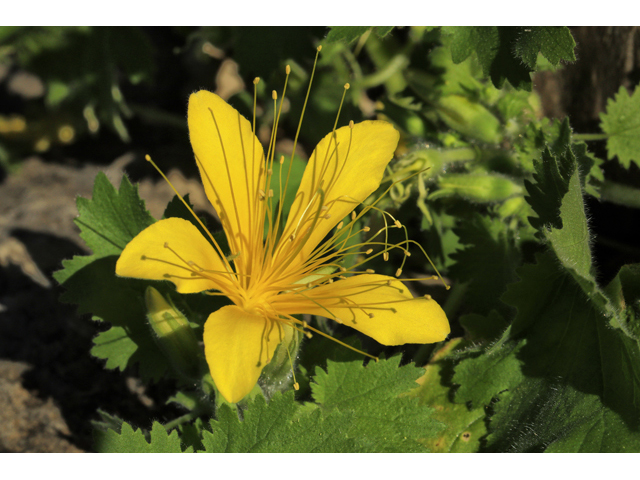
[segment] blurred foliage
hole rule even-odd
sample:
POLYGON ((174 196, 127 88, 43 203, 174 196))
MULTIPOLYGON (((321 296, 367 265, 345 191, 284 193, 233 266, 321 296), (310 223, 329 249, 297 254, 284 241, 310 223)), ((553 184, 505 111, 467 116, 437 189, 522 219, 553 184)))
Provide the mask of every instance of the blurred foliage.
MULTIPOLYGON (((442 304, 452 324, 452 338, 446 344, 384 348, 364 338, 363 348, 377 355, 403 354, 403 363, 427 364, 418 389, 411 390, 417 372, 392 359, 367 369, 338 347, 315 340, 304 344, 297 368, 300 392, 276 393, 268 403, 256 395, 238 407, 245 421, 239 421, 234 407, 218 402, 214 408, 205 401, 215 390, 205 379, 197 390, 184 387, 173 399, 190 412, 182 419, 144 432, 105 414, 98 439, 104 451, 205 451, 290 450, 301 426, 320 435, 342 435, 308 446, 308 450, 555 451, 638 451, 640 278, 631 260, 608 284, 601 284, 587 206, 600 200, 640 208, 640 188, 617 184, 607 176, 607 166, 617 161, 627 170, 638 166, 639 89, 630 95, 624 88, 607 105, 598 134, 576 135, 569 122, 544 119, 538 94, 531 91, 533 73, 577 60, 574 41, 567 27, 231 27, 175 28, 1 27, 0 32, 0 161, 7 168, 33 152, 55 156, 80 151, 80 159, 137 149, 171 165, 190 163, 185 120, 187 94, 202 87, 217 92, 250 120, 254 114, 253 79, 257 77, 256 133, 267 144, 274 120, 273 88, 282 96, 286 64, 291 66, 276 150, 289 158, 299 128, 294 184, 301 178, 305 157, 336 121, 345 83, 349 83, 338 123, 374 118, 390 120, 402 134, 400 144, 376 198, 388 188, 389 194, 376 205, 401 219, 413 240, 430 255, 371 261, 376 272, 392 275, 401 260, 406 278, 441 272, 452 287, 448 292, 430 280, 412 283, 417 294, 429 293, 442 304), (340 405, 326 395, 342 379, 345 391, 380 377, 389 384, 357 402, 340 405), (423 422, 424 436, 399 420, 396 428, 365 410, 385 411, 394 405, 423 422), (606 150, 596 151, 586 141, 607 139, 606 150), (282 420, 273 430, 261 431, 262 422, 274 426, 276 417, 282 420), (314 55, 319 44, 323 46, 314 72, 314 55), (307 103, 307 88, 313 71, 314 77, 307 103)), ((63 299, 111 326, 95 338, 93 353, 111 369, 136 366, 146 382, 168 375, 183 383, 145 326, 142 299, 149 282, 116 278, 112 267, 125 244, 152 221, 135 189, 125 178, 118 191, 100 175, 91 200, 79 199, 77 223, 93 255, 69 259, 55 277, 68 290, 63 299)), ((166 284, 162 291, 188 318, 199 340, 206 312, 214 309, 211 298, 177 296, 166 284)), ((319 329, 342 338, 346 329, 316 319, 319 329)), ((175 198, 164 215, 190 219, 175 198)), ((370 217, 368 226, 375 232, 381 219, 370 217)), ((620 250, 637 252, 637 245, 622 245, 620 250)))

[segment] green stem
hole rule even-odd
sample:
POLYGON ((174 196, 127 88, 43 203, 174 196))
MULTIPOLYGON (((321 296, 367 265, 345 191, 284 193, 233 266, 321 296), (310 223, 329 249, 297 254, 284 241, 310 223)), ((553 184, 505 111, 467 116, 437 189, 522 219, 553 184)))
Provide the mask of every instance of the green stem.
POLYGON ((602 200, 628 207, 635 208, 640 208, 640 189, 635 188, 630 186, 614 182, 609 180, 605 180, 600 191, 602 200))
POLYGON ((602 133, 598 133, 600 134, 574 134, 572 135, 572 139, 578 141, 590 141, 605 140, 609 138, 608 134, 602 133))
POLYGON ((182 424, 190 421, 198 417, 202 413, 197 409, 192 411, 169 422, 163 425, 167 431, 177 427, 182 424))

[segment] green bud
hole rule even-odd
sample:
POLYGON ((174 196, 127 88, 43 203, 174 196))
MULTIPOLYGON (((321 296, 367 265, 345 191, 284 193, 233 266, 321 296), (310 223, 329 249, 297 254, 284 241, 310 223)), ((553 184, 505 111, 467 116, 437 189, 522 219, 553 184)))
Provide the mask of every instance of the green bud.
POLYGON ((441 119, 451 128, 471 138, 487 143, 495 144, 501 142, 500 124, 499 120, 482 105, 471 101, 465 97, 457 95, 449 95, 439 99, 436 109, 441 119))
POLYGON ((521 186, 507 178, 496 175, 486 174, 447 174, 441 176, 438 181, 439 190, 430 195, 429 199, 455 195, 461 196, 471 201, 483 203, 489 203, 503 201, 509 198, 522 194, 523 190, 521 186))
POLYGON ((147 287, 145 294, 145 300, 147 311, 147 318, 157 344, 170 361, 174 368, 181 374, 189 378, 198 378, 200 362, 199 356, 200 348, 194 333, 187 319, 173 304, 170 299, 166 299, 154 287, 147 287))
POLYGON ((293 381, 293 386, 296 391, 300 386, 294 381, 293 372, 299 349, 302 339, 302 334, 298 331, 291 328, 284 328, 285 335, 283 339, 276 349, 270 363, 264 368, 259 381, 262 391, 266 398, 270 398, 275 392, 290 389, 293 381))

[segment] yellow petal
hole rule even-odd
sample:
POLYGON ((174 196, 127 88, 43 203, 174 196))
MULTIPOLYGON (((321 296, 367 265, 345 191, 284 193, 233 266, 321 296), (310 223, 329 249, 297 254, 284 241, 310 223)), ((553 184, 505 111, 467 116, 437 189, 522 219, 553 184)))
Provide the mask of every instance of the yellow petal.
POLYGON ((191 222, 178 218, 167 218, 159 221, 148 227, 127 244, 116 265, 116 274, 120 276, 154 280, 169 280, 175 284, 179 293, 194 293, 212 289, 221 289, 230 283, 224 264, 215 250, 191 222), (192 273, 201 269, 208 271, 193 275, 192 273))
POLYGON ((421 297, 414 299, 404 284, 393 277, 369 274, 363 274, 313 288, 297 295, 291 294, 282 295, 272 306, 278 310, 290 314, 313 314, 330 318, 359 331, 385 345, 400 345, 408 343, 432 343, 444 340, 450 332, 450 327, 444 311, 434 300, 421 297))
POLYGON ((205 346, 205 355, 213 379, 221 395, 229 402, 235 403, 239 401, 251 391, 256 384, 263 368, 268 364, 272 357, 275 349, 286 333, 281 329, 290 327, 281 327, 258 315, 251 314, 235 305, 223 307, 209 316, 205 324, 203 337, 205 346))
MULTIPOLYGON (((260 143, 253 133, 251 125, 239 112, 218 96, 210 92, 202 90, 189 96, 188 123, 191 142, 207 196, 219 215, 233 254, 240 252, 247 258, 249 245, 257 239, 262 240, 263 224, 258 215, 259 202, 258 191, 264 188, 263 149, 260 143)), ((242 255, 238 262, 244 262, 242 255)))
POLYGON ((308 258, 310 253, 333 227, 378 188, 386 167, 392 158, 399 139, 399 133, 387 121, 364 121, 351 127, 343 127, 329 134, 320 141, 310 158, 297 193, 282 238, 289 238, 294 232, 297 238, 302 238, 307 230, 312 224, 313 219, 322 206, 327 206, 313 230, 300 254, 300 258, 308 258), (325 197, 322 202, 320 190, 325 197))

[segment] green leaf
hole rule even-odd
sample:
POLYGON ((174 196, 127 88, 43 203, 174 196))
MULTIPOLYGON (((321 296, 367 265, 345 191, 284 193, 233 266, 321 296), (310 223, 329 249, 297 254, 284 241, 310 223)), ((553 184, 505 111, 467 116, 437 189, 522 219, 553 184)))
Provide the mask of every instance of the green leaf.
POLYGON ((510 229, 503 221, 478 214, 474 214, 460 223, 454 230, 465 248, 457 251, 449 256, 457 262, 450 267, 450 273, 457 281, 469 283, 465 297, 465 301, 476 314, 485 314, 496 308, 505 314, 505 305, 495 302, 505 290, 506 285, 516 280, 515 269, 521 262, 520 255, 516 239, 519 232, 510 229))
POLYGON ((608 135, 607 144, 608 160, 617 156, 621 164, 628 169, 632 161, 640 167, 640 88, 636 88, 630 97, 625 87, 621 87, 613 99, 608 100, 606 112, 600 114, 602 130, 608 135))
POLYGON ((362 361, 339 363, 328 361, 327 372, 319 368, 312 387, 317 404, 300 404, 295 402, 293 392, 275 394, 267 404, 263 396, 257 396, 248 402, 240 420, 236 411, 223 404, 218 412, 218 420, 211 420, 211 430, 203 432, 202 444, 207 452, 348 452, 425 451, 422 443, 442 430, 443 424, 431 418, 434 410, 422 405, 418 399, 407 393, 416 387, 416 380, 422 371, 412 366, 398 367, 400 358, 396 357, 362 366, 362 361))
POLYGON ((74 221, 81 231, 80 235, 97 258, 113 255, 119 255, 127 244, 141 231, 155 221, 145 207, 144 202, 138 197, 138 188, 130 183, 127 177, 123 176, 119 190, 116 190, 107 178, 105 174, 101 172, 96 177, 91 199, 77 198, 77 205, 79 217, 74 221))
POLYGON ((538 51, 556 66, 561 60, 575 61, 574 51, 575 43, 567 27, 468 27, 442 27, 443 34, 452 36, 450 43, 453 61, 459 64, 476 51, 485 76, 490 76, 493 83, 497 88, 501 88, 506 80, 513 86, 519 89, 531 90, 531 74, 535 69, 538 51))
MULTIPOLYGON (((96 451, 103 453, 183 453, 179 436, 176 430, 172 431, 170 435, 163 426, 159 422, 154 422, 151 430, 148 435, 149 439, 141 429, 134 429, 124 421, 119 433, 111 429, 104 431, 96 430, 94 434, 96 451)), ((188 453, 193 450, 190 448, 183 452, 188 453)))
POLYGON ((408 365, 398 368, 400 355, 385 361, 371 362, 364 368, 360 362, 335 363, 328 362, 327 371, 317 368, 315 382, 311 386, 314 397, 324 412, 352 412, 353 421, 347 430, 348 435, 357 438, 360 446, 365 451, 422 451, 421 447, 417 440, 435 436, 444 426, 431 417, 433 409, 419 405, 417 399, 399 395, 415 387, 415 381, 422 371, 414 366, 408 365))
POLYGON ((76 256, 72 259, 63 261, 63 269, 55 273, 54 277, 66 290, 61 296, 62 302, 78 304, 78 312, 82 314, 91 313, 94 319, 106 321, 112 328, 100 333, 94 340, 93 355, 106 361, 106 367, 110 369, 117 368, 121 370, 138 362, 143 379, 158 379, 167 368, 167 362, 155 343, 146 321, 146 310, 141 299, 148 282, 132 279, 116 277, 115 266, 122 249, 141 231, 154 222, 138 195, 137 189, 123 176, 119 191, 113 187, 104 174, 96 176, 92 199, 77 198, 79 216, 75 221, 81 231, 80 235, 94 252, 88 256, 76 256))
POLYGON ((363 26, 336 26, 330 27, 330 31, 327 35, 326 40, 327 43, 342 43, 349 44, 353 42, 371 29, 378 37, 382 38, 389 34, 393 30, 393 26, 382 27, 378 26, 377 27, 363 26))
POLYGON ((469 409, 467 405, 453 403, 450 398, 450 385, 447 376, 453 362, 451 357, 455 356, 457 350, 463 348, 464 342, 460 337, 450 341, 434 354, 430 362, 425 368, 425 375, 418 380, 421 386, 415 393, 421 403, 434 409, 433 418, 448 426, 436 436, 425 440, 425 445, 433 452, 443 452, 466 453, 479 451, 481 440, 487 433, 485 414, 483 408, 469 409))

